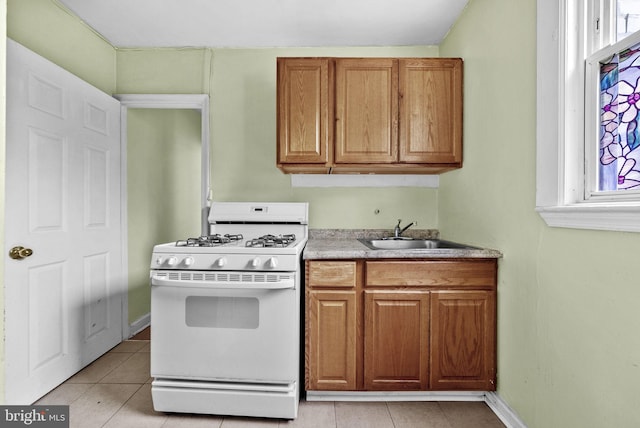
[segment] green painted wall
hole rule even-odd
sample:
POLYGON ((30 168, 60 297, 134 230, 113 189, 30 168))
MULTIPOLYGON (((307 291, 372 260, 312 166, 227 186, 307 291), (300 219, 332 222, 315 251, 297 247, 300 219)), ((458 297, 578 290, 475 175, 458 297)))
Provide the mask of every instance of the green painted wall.
POLYGON ((117 49, 117 93, 162 94, 182 93, 193 94, 208 93, 209 89, 211 58, 212 53, 209 49, 187 48, 179 49, 117 49))
POLYGON ((464 168, 442 176, 439 194, 439 228, 444 236, 499 249, 505 253, 500 262, 498 300, 498 392, 530 428, 567 428, 640 427, 640 409, 638 402, 640 379, 640 291, 638 253, 640 234, 548 228, 535 212, 536 84, 536 0, 472 0, 440 48, 442 56, 462 56, 465 60, 464 168))
POLYGON ((116 81, 115 66, 115 48, 108 43, 75 16, 71 14, 55 0, 7 0, 7 36, 76 75, 107 93, 111 95, 114 91, 116 81))
POLYGON ((149 264, 153 246, 158 243, 170 242, 200 235, 200 164, 201 155, 200 112, 192 110, 170 110, 128 109, 127 175, 128 225, 129 234, 128 249, 128 270, 129 290, 128 297, 129 319, 131 323, 150 312, 149 264))

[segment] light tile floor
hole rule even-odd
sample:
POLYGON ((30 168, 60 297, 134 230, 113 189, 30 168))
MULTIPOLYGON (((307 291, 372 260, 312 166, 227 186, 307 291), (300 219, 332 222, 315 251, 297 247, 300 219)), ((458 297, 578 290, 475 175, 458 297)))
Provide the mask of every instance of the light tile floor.
POLYGON ((78 428, 104 427, 109 428, 157 428, 240 427, 245 428, 269 426, 317 428, 333 427, 340 428, 414 427, 429 428, 504 428, 503 424, 484 402, 300 402, 298 419, 293 421, 253 418, 212 416, 208 415, 170 414, 154 411, 151 399, 151 379, 149 375, 149 358, 150 344, 148 340, 130 340, 123 342, 34 404, 70 405, 70 426, 78 428))

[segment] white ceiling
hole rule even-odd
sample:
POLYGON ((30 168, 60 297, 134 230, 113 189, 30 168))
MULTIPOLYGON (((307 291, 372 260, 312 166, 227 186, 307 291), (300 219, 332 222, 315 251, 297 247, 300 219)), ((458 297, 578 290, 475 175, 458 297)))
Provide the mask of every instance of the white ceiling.
POLYGON ((435 45, 440 43, 467 4, 469 0, 57 0, 116 47, 225 47, 229 48, 258 47, 376 46, 435 45))

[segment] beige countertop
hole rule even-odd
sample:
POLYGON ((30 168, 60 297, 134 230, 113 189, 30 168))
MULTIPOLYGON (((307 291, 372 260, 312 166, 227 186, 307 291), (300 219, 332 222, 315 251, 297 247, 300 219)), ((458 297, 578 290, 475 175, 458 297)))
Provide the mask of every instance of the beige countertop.
MULTIPOLYGON (((333 259, 382 258, 502 258, 502 253, 496 250, 486 248, 452 249, 413 249, 391 250, 374 250, 357 240, 361 238, 380 238, 390 236, 394 233, 388 230, 368 229, 309 229, 309 238, 303 253, 303 259, 333 259)), ((437 230, 427 229, 429 230, 411 229, 403 233, 403 236, 426 239, 438 239, 439 235, 437 230)))

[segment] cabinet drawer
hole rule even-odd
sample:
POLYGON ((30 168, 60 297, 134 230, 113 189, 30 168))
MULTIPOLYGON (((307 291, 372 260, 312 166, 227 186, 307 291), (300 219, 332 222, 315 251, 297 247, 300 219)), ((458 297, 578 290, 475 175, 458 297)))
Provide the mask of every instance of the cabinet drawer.
POLYGON ((396 261, 369 261, 365 262, 365 286, 409 286, 472 287, 496 287, 496 260, 448 261, 441 260, 433 261, 410 261, 398 260, 396 261))
POLYGON ((350 288, 356 286, 356 274, 357 270, 355 261, 309 261, 307 264, 307 284, 311 287, 346 287, 350 288))

